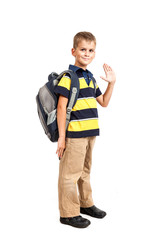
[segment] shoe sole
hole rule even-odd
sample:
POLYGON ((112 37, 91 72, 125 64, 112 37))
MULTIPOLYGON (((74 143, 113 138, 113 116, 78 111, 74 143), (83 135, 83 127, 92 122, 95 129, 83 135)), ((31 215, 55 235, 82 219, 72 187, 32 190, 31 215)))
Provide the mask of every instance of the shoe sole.
POLYGON ((95 216, 85 212, 86 211, 80 210, 80 213, 87 215, 92 217, 101 219, 105 217, 107 214, 106 212, 104 216, 95 216))
POLYGON ((75 225, 65 222, 64 222, 60 220, 61 223, 67 225, 77 228, 84 228, 88 227, 91 223, 89 223, 89 224, 84 226, 83 224, 83 226, 79 226, 75 225))

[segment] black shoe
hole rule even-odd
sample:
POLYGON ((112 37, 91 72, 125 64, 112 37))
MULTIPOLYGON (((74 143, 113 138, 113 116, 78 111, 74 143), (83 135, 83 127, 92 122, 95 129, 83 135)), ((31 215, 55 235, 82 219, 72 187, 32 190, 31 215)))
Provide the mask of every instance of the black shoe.
POLYGON ((91 222, 90 221, 86 219, 81 216, 75 216, 77 217, 65 218, 60 217, 60 221, 62 224, 66 224, 74 227, 81 228, 85 228, 89 226, 91 222))
POLYGON ((106 216, 106 212, 103 211, 99 209, 95 206, 93 205, 92 207, 86 208, 82 208, 81 206, 80 211, 80 213, 89 215, 90 216, 97 218, 102 218, 106 216))

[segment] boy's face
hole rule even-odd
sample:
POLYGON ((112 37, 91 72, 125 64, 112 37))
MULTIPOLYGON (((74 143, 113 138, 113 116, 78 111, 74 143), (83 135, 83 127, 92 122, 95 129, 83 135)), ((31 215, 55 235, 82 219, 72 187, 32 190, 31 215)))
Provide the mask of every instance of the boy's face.
POLYGON ((75 58, 75 65, 84 69, 85 71, 87 67, 87 65, 91 63, 95 56, 95 50, 96 46, 94 42, 95 41, 90 41, 82 40, 78 45, 76 49, 73 48, 72 50, 72 54, 75 58))

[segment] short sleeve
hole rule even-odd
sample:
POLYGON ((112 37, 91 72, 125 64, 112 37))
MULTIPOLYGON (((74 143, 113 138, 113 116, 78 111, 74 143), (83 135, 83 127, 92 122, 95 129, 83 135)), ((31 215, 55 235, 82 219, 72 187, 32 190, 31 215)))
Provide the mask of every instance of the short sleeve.
POLYGON ((70 89, 71 85, 71 81, 70 77, 69 77, 65 75, 61 78, 61 79, 58 84, 55 88, 54 92, 60 95, 62 95, 66 97, 67 98, 69 98, 70 89))
POLYGON ((96 82, 96 98, 102 94, 102 93, 97 84, 96 82))

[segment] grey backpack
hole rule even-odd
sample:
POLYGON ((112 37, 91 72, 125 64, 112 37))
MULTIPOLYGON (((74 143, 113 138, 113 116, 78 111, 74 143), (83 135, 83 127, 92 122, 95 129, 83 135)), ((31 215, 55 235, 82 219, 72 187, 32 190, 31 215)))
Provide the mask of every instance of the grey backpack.
POLYGON ((40 89, 37 96, 36 97, 37 107, 39 118, 43 127, 44 130, 49 139, 53 142, 57 142, 59 136, 58 132, 57 117, 57 109, 58 99, 59 97, 54 91, 55 88, 64 74, 68 74, 71 79, 71 83, 70 94, 68 103, 67 107, 66 120, 66 129, 67 129, 70 119, 71 111, 75 104, 77 100, 79 92, 79 80, 77 74, 75 73, 71 70, 67 70, 58 75, 57 73, 53 72, 48 76, 48 82, 42 87, 40 89))

